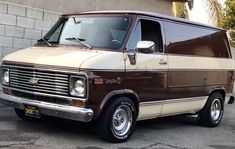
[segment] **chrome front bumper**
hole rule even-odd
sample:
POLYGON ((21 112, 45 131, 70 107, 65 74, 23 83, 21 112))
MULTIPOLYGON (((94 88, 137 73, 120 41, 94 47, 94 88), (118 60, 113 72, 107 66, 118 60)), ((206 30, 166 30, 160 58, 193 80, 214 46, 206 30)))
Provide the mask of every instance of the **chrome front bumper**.
POLYGON ((88 122, 92 120, 93 116, 93 111, 90 109, 76 107, 64 105, 60 105, 51 103, 44 102, 32 100, 14 96, 1 93, 0 96, 0 103, 13 107, 19 109, 23 110, 26 103, 28 105, 37 106, 39 109, 41 114, 62 118, 79 121, 84 122, 88 122))

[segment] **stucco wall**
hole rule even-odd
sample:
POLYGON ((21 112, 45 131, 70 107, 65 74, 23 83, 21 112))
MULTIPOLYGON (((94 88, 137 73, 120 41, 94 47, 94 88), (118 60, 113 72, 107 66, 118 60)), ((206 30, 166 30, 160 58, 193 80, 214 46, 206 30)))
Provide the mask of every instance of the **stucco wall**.
POLYGON ((113 9, 118 10, 116 9, 123 10, 139 10, 157 12, 168 15, 172 15, 171 14, 172 1, 170 0, 2 0, 2 1, 19 4, 26 6, 29 6, 46 10, 62 13, 74 12, 92 10, 109 10, 113 9))

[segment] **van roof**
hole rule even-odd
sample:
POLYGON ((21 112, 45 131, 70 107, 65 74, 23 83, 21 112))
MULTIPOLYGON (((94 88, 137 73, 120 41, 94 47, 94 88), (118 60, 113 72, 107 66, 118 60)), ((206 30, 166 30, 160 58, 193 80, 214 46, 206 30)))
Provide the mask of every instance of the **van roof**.
POLYGON ((114 10, 110 11, 89 11, 73 13, 65 14, 61 16, 67 17, 70 16, 92 14, 127 14, 142 15, 154 17, 162 19, 174 21, 178 22, 182 22, 187 24, 191 24, 204 27, 211 28, 211 29, 224 30, 224 29, 211 26, 195 22, 188 20, 175 17, 174 17, 163 15, 156 13, 140 11, 129 11, 117 10, 114 10))

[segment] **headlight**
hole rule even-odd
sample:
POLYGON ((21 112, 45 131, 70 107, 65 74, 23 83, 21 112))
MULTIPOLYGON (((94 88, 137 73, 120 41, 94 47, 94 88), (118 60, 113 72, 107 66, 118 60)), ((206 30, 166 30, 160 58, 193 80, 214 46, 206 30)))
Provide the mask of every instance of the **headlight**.
POLYGON ((74 76, 70 77, 70 95, 74 96, 79 97, 85 98, 86 96, 86 79, 83 77, 72 77, 74 76))
POLYGON ((2 84, 4 85, 8 85, 9 83, 9 69, 2 69, 2 84))

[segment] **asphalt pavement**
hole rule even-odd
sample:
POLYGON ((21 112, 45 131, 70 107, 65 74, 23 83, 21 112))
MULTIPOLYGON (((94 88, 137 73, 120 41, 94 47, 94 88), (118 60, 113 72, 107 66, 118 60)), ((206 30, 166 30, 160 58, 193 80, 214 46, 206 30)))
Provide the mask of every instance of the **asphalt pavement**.
POLYGON ((42 120, 31 122, 26 122, 19 119, 15 114, 13 108, 0 105, 0 149, 8 148, 13 149, 55 149, 105 149, 107 148, 112 149, 116 148, 121 149, 130 149, 134 148, 147 149, 235 149, 235 104, 231 105, 226 105, 225 110, 224 117, 221 125, 216 128, 208 128, 198 125, 193 117, 181 116, 162 118, 138 122, 135 130, 128 142, 118 144, 108 143, 100 139, 96 133, 96 131, 92 124, 81 123, 48 117, 42 120))

